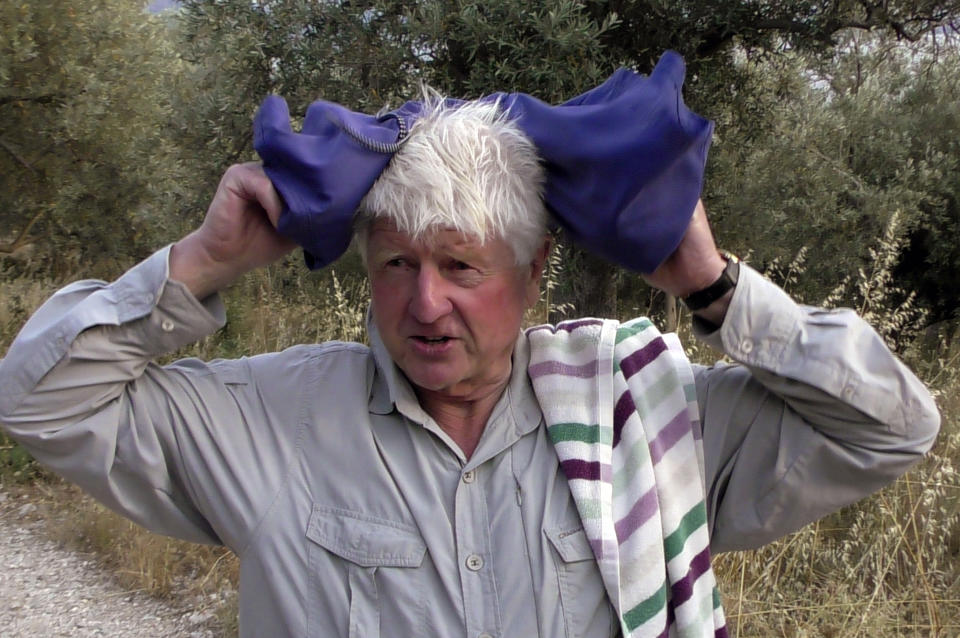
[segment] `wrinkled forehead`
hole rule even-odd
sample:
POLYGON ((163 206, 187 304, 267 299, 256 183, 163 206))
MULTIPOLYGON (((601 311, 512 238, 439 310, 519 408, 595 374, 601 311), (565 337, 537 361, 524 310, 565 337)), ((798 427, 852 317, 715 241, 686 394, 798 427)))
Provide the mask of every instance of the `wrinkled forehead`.
POLYGON ((488 235, 484 239, 452 227, 439 224, 431 226, 416 234, 399 229, 391 218, 377 218, 370 223, 367 235, 367 248, 369 252, 384 250, 388 251, 407 250, 437 252, 453 252, 459 254, 473 254, 493 257, 502 256, 513 258, 513 252, 508 243, 499 237, 488 235))

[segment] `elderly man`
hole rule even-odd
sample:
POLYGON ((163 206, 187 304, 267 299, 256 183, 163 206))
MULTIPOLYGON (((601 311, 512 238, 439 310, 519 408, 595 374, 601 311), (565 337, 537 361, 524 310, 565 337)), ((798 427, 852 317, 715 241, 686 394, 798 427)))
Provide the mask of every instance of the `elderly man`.
MULTIPOLYGON (((538 149, 492 102, 428 108, 359 207, 355 230, 371 284, 370 347, 347 342, 310 345, 234 361, 185 360, 160 368, 151 359, 211 333, 225 322, 217 293, 245 272, 276 261, 295 246, 275 229, 285 204, 258 163, 228 169, 200 228, 110 283, 84 281, 61 290, 29 320, 1 366, 0 422, 38 458, 112 507, 154 531, 231 548, 241 560, 240 628, 243 636, 335 636, 598 637, 621 635, 655 619, 659 636, 673 620, 683 582, 662 589, 665 545, 657 544, 654 563, 652 606, 620 609, 597 557, 604 551, 584 530, 588 513, 572 495, 570 476, 547 429, 551 408, 533 384, 533 336, 520 332, 524 313, 537 299, 548 245, 538 149)), ((872 491, 902 473, 930 447, 940 422, 930 395, 866 324, 851 313, 802 308, 744 264, 736 270, 718 253, 700 203, 681 242, 648 281, 681 298, 713 290, 694 313, 698 336, 740 363, 689 368, 696 390, 670 409, 696 405, 685 422, 691 451, 703 436, 702 459, 676 466, 670 481, 698 485, 714 552, 764 544, 872 491)), ((708 629, 684 635, 723 635, 707 608, 699 621, 708 629)), ((656 439, 649 454, 669 456, 671 447, 656 439)), ((624 547, 630 532, 618 526, 615 541, 624 547)), ((577 327, 540 331, 549 338, 577 327)), ((665 520, 672 504, 658 504, 665 520)))

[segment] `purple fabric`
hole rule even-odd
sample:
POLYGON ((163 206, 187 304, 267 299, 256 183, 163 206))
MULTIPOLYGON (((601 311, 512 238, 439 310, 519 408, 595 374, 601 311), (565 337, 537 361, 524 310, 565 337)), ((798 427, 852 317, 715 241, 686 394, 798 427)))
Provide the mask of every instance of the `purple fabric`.
POLYGON ((636 413, 636 407, 630 392, 628 391, 623 393, 614 406, 613 446, 618 447, 621 437, 623 428, 630 417, 636 413))
POLYGON ((602 473, 601 463, 592 461, 586 461, 578 459, 571 459, 560 462, 567 480, 581 479, 595 481, 600 480, 602 473))
POLYGON ((653 486, 634 504, 627 516, 621 519, 615 523, 615 530, 618 541, 621 545, 640 527, 648 521, 654 514, 659 512, 659 505, 656 486, 653 486))
MULTIPOLYGON (((622 266, 650 273, 679 245, 699 197, 713 124, 685 107, 681 93, 685 70, 681 56, 667 51, 649 77, 621 68, 601 85, 561 105, 551 106, 524 93, 494 94, 485 99, 498 100, 536 145, 547 171, 545 202, 553 215, 582 246, 622 266)), ((392 151, 372 148, 399 142, 402 124, 409 128, 422 111, 422 103, 410 102, 381 118, 355 113, 333 103, 318 101, 309 107, 301 134, 291 132, 286 103, 273 95, 265 100, 254 121, 254 145, 268 174, 287 205, 279 224, 280 232, 298 242, 306 251, 308 267, 319 268, 338 258, 348 247, 354 210, 392 157, 392 151)))
POLYGON ((693 590, 697 580, 711 567, 711 562, 709 548, 704 548, 691 562, 690 570, 684 577, 671 585, 671 592, 672 594, 670 607, 676 608, 680 606, 692 596, 693 590))
POLYGON ((659 463, 663 457, 689 430, 687 426, 689 417, 685 410, 675 416, 665 427, 661 429, 653 440, 649 442, 651 458, 654 464, 659 463))
POLYGON ((622 360, 620 366, 625 379, 629 379, 668 348, 662 338, 658 337, 643 347, 622 360))

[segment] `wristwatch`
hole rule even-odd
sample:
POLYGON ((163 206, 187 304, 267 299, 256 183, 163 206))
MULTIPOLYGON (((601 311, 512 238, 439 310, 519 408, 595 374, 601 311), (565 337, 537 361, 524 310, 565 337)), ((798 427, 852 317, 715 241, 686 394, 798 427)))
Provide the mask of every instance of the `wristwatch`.
POLYGON ((726 265, 717 280, 707 287, 682 298, 684 305, 691 311, 697 311, 706 308, 736 286, 739 275, 739 258, 727 251, 720 251, 720 255, 726 260, 726 265))

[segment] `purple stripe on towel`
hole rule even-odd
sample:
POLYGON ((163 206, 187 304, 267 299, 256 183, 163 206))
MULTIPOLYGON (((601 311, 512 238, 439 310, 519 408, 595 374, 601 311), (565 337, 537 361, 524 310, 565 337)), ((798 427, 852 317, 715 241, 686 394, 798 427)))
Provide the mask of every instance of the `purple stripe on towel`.
POLYGON ((583 319, 564 322, 555 327, 558 330, 563 330, 569 332, 581 327, 588 326, 602 325, 602 320, 596 319, 587 318, 583 319))
POLYGON ((596 481, 600 480, 601 476, 601 464, 597 461, 586 461, 578 459, 571 459, 560 462, 568 481, 576 479, 582 479, 596 481))
POLYGON ((620 440, 623 427, 631 414, 635 414, 636 408, 632 396, 629 391, 625 391, 616 403, 614 410, 613 446, 616 447, 620 440))
POLYGON ((687 410, 684 410, 679 413, 664 427, 658 432, 656 437, 651 441, 649 445, 652 462, 656 465, 662 458, 690 429, 687 410))
POLYGON ((669 628, 674 625, 676 621, 675 616, 674 608, 670 601, 667 602, 666 616, 666 620, 667 628, 664 633, 660 634, 659 638, 661 637, 666 638, 669 636, 669 628))
POLYGON ((621 361, 620 366, 626 380, 645 366, 656 358, 659 354, 668 349, 663 339, 658 337, 639 350, 629 355, 621 361))
POLYGON ((615 523, 615 530, 618 541, 621 545, 629 538, 631 534, 653 516, 658 510, 658 498, 656 492, 656 487, 652 487, 635 503, 628 514, 615 523))
POLYGON ((672 597, 670 603, 673 607, 678 607, 688 600, 692 596, 694 584, 698 578, 709 570, 711 565, 709 548, 706 548, 691 560, 689 572, 681 579, 671 585, 671 589, 672 597))
POLYGON ((528 369, 528 373, 532 380, 551 374, 568 376, 580 378, 591 378, 597 374, 598 362, 594 360, 578 366, 567 364, 552 360, 550 360, 530 365, 528 369))

